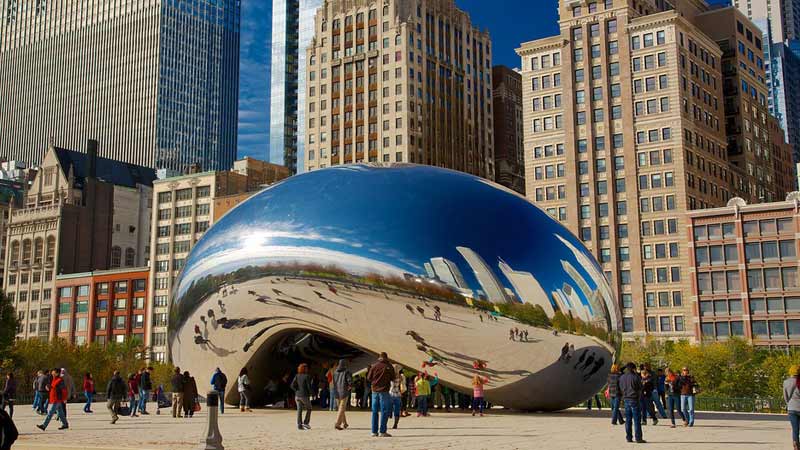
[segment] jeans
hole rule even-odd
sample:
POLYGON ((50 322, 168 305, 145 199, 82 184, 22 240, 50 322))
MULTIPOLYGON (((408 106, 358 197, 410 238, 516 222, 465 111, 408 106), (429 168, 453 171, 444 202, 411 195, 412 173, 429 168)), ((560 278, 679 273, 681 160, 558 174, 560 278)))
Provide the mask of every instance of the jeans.
POLYGON ((695 410, 694 412, 695 397, 692 395, 681 395, 680 399, 681 401, 681 409, 684 414, 684 421, 688 423, 689 427, 694 425, 694 418, 695 410))
POLYGON ((652 394, 652 400, 662 418, 666 418, 666 413, 663 405, 659 397, 659 393, 657 391, 653 391, 652 394))
POLYGON ((35 391, 34 396, 32 407, 33 410, 39 410, 41 399, 42 401, 42 396, 40 392, 39 391, 35 391))
POLYGON ((310 421, 310 417, 312 408, 311 402, 309 397, 296 397, 295 399, 297 410, 297 425, 300 426, 305 425, 309 425, 310 421), (305 415, 304 420, 302 414, 305 408, 305 415))
POLYGON ((640 401, 641 417, 642 423, 646 424, 648 413, 653 420, 654 424, 658 420, 655 414, 655 411, 653 403, 652 396, 643 396, 640 401))
POLYGON ((472 409, 473 413, 478 412, 483 415, 484 404, 483 397, 474 397, 472 401, 472 409))
POLYGON ((416 397, 417 411, 418 414, 427 415, 428 411, 428 406, 427 402, 428 398, 426 395, 419 395, 416 397))
POLYGON ((39 410, 42 414, 46 414, 49 406, 49 393, 47 392, 42 392, 41 395, 41 399, 39 405, 39 410))
POLYGON ((619 409, 620 405, 620 397, 610 397, 611 408, 612 414, 612 424, 616 425, 619 421, 621 424, 624 420, 621 413, 619 409))
POLYGON ((337 408, 337 401, 334 394, 335 392, 335 388, 332 382, 329 389, 329 410, 334 412, 337 408))
POLYGON ((150 391, 144 389, 140 389, 140 396, 138 408, 141 414, 146 414, 146 405, 150 391))
POLYGON ((88 391, 84 391, 87 400, 83 410, 87 413, 91 411, 91 407, 93 399, 93 393, 88 391))
POLYGON ((626 439, 631 442, 632 438, 632 426, 635 433, 635 438, 638 442, 643 439, 640 412, 640 401, 635 400, 625 399, 624 401, 626 422, 625 423, 626 439))
POLYGON ((219 412, 220 414, 224 414, 224 389, 223 391, 215 390, 219 397, 219 412))
POLYGON ((249 400, 248 395, 246 391, 242 391, 238 393, 240 394, 240 400, 239 404, 240 408, 244 408, 249 409, 249 400))
POLYGON ((788 411, 788 417, 790 421, 792 430, 792 440, 794 444, 800 442, 800 411, 788 411))
POLYGON ((387 392, 372 392, 371 409, 372 413, 371 418, 371 428, 373 434, 382 433, 386 433, 389 414, 392 406, 391 395, 387 392), (379 412, 380 414, 380 427, 379 424, 379 412))
POLYGON ((390 417, 399 418, 401 417, 402 401, 401 397, 397 397, 391 396, 391 406, 389 414, 390 417))
POLYGON ((129 399, 129 407, 130 411, 129 415, 134 416, 139 408, 140 401, 137 401, 137 400, 135 396, 136 395, 130 394, 129 399))
POLYGON ((675 415, 674 415, 676 408, 681 420, 685 421, 685 417, 681 409, 680 402, 680 395, 670 395, 667 399, 667 403, 670 414, 670 418, 672 425, 675 425, 675 415))
POLYGON ((67 419, 64 413, 65 409, 65 405, 62 403, 55 403, 50 406, 50 410, 47 415, 42 425, 42 427, 46 429, 54 414, 58 414, 57 415, 63 427, 69 427, 67 419))

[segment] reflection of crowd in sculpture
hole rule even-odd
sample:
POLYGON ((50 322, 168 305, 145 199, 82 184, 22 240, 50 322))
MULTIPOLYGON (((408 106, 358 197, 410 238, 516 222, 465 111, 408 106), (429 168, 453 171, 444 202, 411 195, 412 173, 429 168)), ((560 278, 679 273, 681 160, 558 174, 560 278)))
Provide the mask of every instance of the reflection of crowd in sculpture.
MULTIPOLYGON (((579 356, 577 363, 574 364, 573 369, 582 373, 583 381, 586 381, 599 371, 605 364, 605 360, 602 356, 598 358, 596 353, 593 350, 590 354, 588 349, 584 349, 579 356)), ((575 353, 574 345, 567 343, 562 347, 560 359, 558 360, 568 363, 573 357, 575 353)))
POLYGON ((528 330, 520 330, 517 328, 511 328, 509 334, 509 340, 514 341, 524 342, 528 342, 528 330))

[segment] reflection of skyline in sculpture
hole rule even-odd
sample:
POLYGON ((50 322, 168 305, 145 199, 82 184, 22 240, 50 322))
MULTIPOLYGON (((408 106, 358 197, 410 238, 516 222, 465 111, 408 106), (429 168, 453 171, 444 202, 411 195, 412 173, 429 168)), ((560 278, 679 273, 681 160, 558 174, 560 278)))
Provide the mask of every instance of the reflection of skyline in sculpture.
POLYGON ((485 295, 487 300, 493 303, 502 303, 508 301, 503 285, 498 279, 491 268, 480 255, 470 248, 461 246, 455 247, 467 262, 470 267, 473 271, 485 295))
POLYGON ((501 258, 498 265, 501 271, 511 283, 517 295, 522 303, 527 303, 541 306, 549 318, 553 317, 555 312, 547 294, 536 279, 531 273, 522 271, 515 271, 504 261, 501 258))
MULTIPOLYGON (((204 383, 217 364, 227 373, 249 367, 255 397, 264 400, 263 387, 305 362, 316 369, 339 356, 367 362, 382 350, 403 367, 419 370, 421 362, 434 358, 442 385, 469 394, 475 372, 492 378, 486 392, 487 401, 514 408, 552 410, 576 405, 601 388, 620 339, 598 316, 608 312, 595 306, 606 279, 588 276, 597 265, 582 244, 556 221, 525 199, 476 177, 433 167, 406 165, 353 165, 320 170, 293 177, 259 192, 220 219, 194 246, 175 284, 170 312, 170 348, 173 363, 200 375, 197 383, 204 383), (596 369, 580 370, 558 358, 566 343, 604 362, 596 369), (317 342, 320 348, 292 355, 285 343, 317 342), (509 327, 529 331, 532 340, 521 342, 508 340, 509 327), (585 285, 579 288, 576 279, 558 262, 568 261, 585 285), (557 309, 575 320, 546 320, 559 315, 557 309), (487 368, 474 369, 474 361, 489 361, 487 368), (429 224, 424 233, 419 233, 419 223, 429 224)), ((225 396, 232 402, 239 401, 235 389, 225 396)))

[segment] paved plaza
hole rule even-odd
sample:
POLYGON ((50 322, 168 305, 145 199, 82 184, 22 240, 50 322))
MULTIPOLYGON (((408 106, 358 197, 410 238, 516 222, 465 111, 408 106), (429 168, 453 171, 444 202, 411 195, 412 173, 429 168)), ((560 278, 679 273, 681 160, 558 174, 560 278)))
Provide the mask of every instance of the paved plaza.
MULTIPOLYGON (((600 413, 576 409, 550 414, 528 414, 497 411, 482 418, 472 417, 468 414, 435 412, 428 418, 402 418, 399 430, 391 430, 393 438, 371 438, 369 428, 370 418, 368 412, 356 411, 348 413, 351 429, 340 431, 333 430, 334 412, 313 411, 310 431, 296 431, 294 411, 285 410, 259 410, 245 414, 231 408, 221 419, 220 426, 225 448, 229 450, 302 449, 453 449, 466 450, 489 449, 587 449, 636 448, 709 450, 714 449, 791 449, 788 420, 781 415, 726 414, 700 413, 695 427, 670 429, 664 420, 657 426, 648 425, 644 431, 647 445, 625 444, 623 428, 610 426, 607 409, 600 413)), ((205 432, 207 417, 204 410, 192 419, 174 419, 166 414, 121 419, 115 426, 110 425, 108 415, 101 404, 95 405, 95 415, 84 415, 79 404, 69 408, 70 431, 57 431, 57 421, 44 433, 34 427, 42 419, 25 406, 19 406, 15 418, 22 435, 13 450, 133 449, 140 450, 173 450, 198 449, 205 432)))

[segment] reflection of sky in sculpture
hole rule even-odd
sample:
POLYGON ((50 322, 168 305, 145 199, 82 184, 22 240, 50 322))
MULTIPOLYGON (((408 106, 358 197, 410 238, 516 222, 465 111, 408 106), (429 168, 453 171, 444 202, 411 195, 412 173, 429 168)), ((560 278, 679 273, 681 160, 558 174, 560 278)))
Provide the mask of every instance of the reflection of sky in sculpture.
MULTIPOLYGON (((591 260, 583 245, 556 221, 522 197, 472 176, 427 166, 398 165, 381 168, 358 165, 327 169, 297 176, 263 191, 231 211, 209 230, 192 251, 182 275, 186 282, 199 276, 221 274, 248 265, 305 262, 337 266, 355 274, 373 273, 401 276, 406 273, 425 276, 424 264, 434 257, 442 257, 456 263, 471 289, 481 289, 473 271, 457 250, 457 246, 466 246, 480 254, 507 288, 512 286, 498 268, 498 258, 502 258, 514 270, 532 273, 547 293, 561 289, 566 281, 576 287, 557 260, 568 261, 579 270, 591 289, 598 289, 597 283, 569 248, 555 236, 561 236, 591 260)), ((178 286, 181 295, 191 283, 184 282, 178 286)), ((592 307, 586 298, 580 299, 588 309, 592 307)))
MULTIPOLYGON (((209 230, 192 251, 178 285, 180 297, 196 277, 226 273, 244 266, 295 262, 337 266, 355 274, 375 273, 401 276, 405 273, 426 276, 424 264, 432 258, 442 257, 456 263, 471 289, 481 289, 473 271, 455 247, 460 246, 471 248, 485 260, 506 288, 512 287, 498 267, 499 257, 515 270, 533 274, 547 293, 561 289, 566 281, 578 288, 558 261, 567 261, 579 271, 592 290, 598 289, 596 275, 601 272, 594 261, 594 278, 571 250, 556 237, 563 237, 588 258, 581 262, 593 261, 581 243, 561 225, 524 198, 473 176, 428 166, 398 165, 383 168, 358 165, 326 169, 296 176, 261 192, 231 211, 209 230)), ((581 296, 582 303, 591 310, 590 302, 581 296)))

